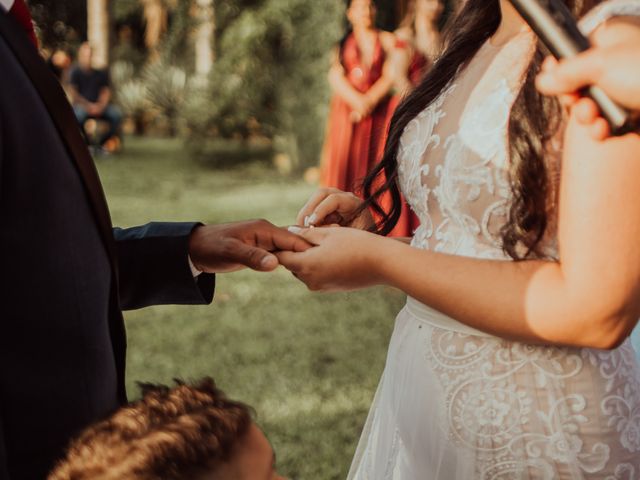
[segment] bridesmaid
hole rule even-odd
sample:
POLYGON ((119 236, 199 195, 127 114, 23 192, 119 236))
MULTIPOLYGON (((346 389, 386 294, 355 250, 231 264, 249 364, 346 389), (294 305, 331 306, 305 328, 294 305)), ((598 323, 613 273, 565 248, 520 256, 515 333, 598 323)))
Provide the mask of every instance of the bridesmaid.
POLYGON ((441 49, 441 37, 438 24, 444 8, 441 0, 410 0, 406 15, 395 33, 396 37, 396 51, 397 75, 395 81, 395 89, 402 94, 409 92, 417 85, 441 49))
MULTIPOLYGON (((392 97, 388 114, 388 123, 391 124, 391 118, 402 97, 415 88, 434 61, 441 48, 441 37, 438 24, 444 8, 442 0, 410 0, 406 13, 399 27, 395 32, 396 38, 395 48, 393 54, 393 70, 396 74, 394 80, 394 87, 396 94, 392 97)), ((404 202, 401 215, 396 225, 389 235, 397 237, 412 237, 415 230, 419 227, 420 223, 417 217, 411 210, 406 202, 404 202)), ((386 207, 390 202, 390 198, 383 198, 383 203, 386 207)))
POLYGON ((323 186, 354 192, 358 190, 359 183, 380 159, 384 145, 391 90, 394 80, 390 66, 389 57, 395 46, 396 40, 392 33, 381 31, 375 28, 376 9, 373 0, 350 0, 346 12, 350 27, 347 34, 341 42, 329 74, 329 80, 333 93, 321 167, 321 182, 323 186))

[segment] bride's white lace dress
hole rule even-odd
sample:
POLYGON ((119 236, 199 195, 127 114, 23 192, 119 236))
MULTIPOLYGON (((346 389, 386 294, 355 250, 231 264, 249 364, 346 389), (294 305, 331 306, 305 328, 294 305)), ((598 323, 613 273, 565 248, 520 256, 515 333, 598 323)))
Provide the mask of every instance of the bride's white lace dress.
MULTIPOLYGON (((640 373, 630 341, 613 351, 536 346, 500 339, 472 329, 410 298, 397 318, 389 349, 386 366, 349 474, 350 480, 580 479, 640 480, 640 373)), ((405 196, 422 222, 413 241, 414 247, 463 256, 509 260, 502 252, 498 233, 506 218, 510 194, 507 173, 507 130, 509 113, 534 48, 531 33, 522 33, 500 48, 486 43, 468 66, 446 87, 437 100, 409 124, 402 137, 399 159, 400 182, 405 196)), ((554 255, 553 237, 547 243, 549 254, 554 255)))

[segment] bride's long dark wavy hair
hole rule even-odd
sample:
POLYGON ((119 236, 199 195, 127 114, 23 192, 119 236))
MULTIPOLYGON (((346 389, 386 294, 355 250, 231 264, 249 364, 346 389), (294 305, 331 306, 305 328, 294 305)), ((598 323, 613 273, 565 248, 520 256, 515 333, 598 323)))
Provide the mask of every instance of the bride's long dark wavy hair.
MULTIPOLYGON (((545 161, 545 149, 560 125, 562 111, 557 99, 545 97, 537 92, 533 81, 548 50, 539 44, 529 67, 522 87, 511 111, 509 123, 510 174, 512 197, 508 219, 501 232, 503 250, 516 261, 540 255, 539 246, 547 228, 550 188, 548 180, 548 170, 545 161)), ((388 234, 398 222, 402 207, 402 201, 397 181, 398 164, 397 157, 401 136, 409 122, 434 101, 456 73, 470 61, 486 41, 496 32, 501 21, 500 0, 467 0, 465 5, 444 30, 444 50, 424 79, 401 103, 393 116, 383 158, 363 182, 363 193, 366 199, 361 209, 371 208, 381 219, 372 230, 383 235, 388 234), (382 207, 381 197, 387 192, 391 195, 392 204, 388 212, 382 207)), ((564 0, 577 19, 603 0, 564 0)))

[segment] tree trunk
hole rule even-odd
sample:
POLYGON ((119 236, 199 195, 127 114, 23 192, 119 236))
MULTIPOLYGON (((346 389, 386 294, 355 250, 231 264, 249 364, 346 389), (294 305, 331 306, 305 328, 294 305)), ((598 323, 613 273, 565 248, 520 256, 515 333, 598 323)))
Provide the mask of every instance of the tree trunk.
POLYGON ((213 66, 214 56, 214 44, 215 16, 213 0, 196 0, 195 5, 195 11, 194 15, 197 22, 195 33, 195 66, 196 74, 203 78, 209 74, 213 66))
POLYGON ((106 68, 109 64, 110 36, 110 9, 109 0, 87 0, 87 22, 88 40, 93 49, 93 62, 95 68, 106 68))

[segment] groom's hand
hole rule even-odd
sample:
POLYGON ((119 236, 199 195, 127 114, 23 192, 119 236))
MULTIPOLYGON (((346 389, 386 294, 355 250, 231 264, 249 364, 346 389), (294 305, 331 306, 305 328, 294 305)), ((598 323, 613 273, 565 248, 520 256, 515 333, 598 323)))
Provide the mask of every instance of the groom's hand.
POLYGON ((189 255, 196 268, 201 271, 209 273, 225 273, 235 271, 247 267, 254 270, 267 272, 275 269, 279 266, 278 258, 272 253, 281 251, 304 252, 312 245, 299 236, 264 220, 256 220, 228 224, 200 226, 192 232, 189 242, 189 255))

